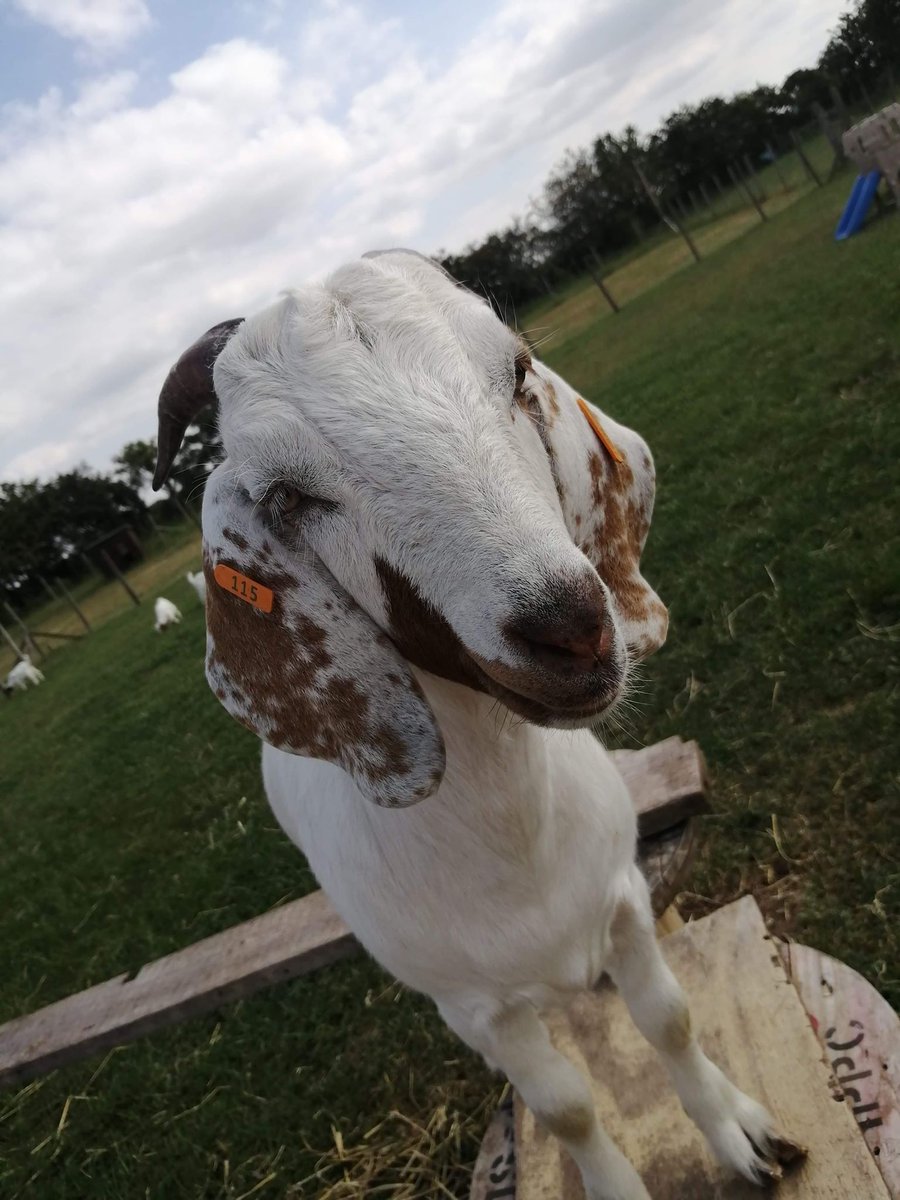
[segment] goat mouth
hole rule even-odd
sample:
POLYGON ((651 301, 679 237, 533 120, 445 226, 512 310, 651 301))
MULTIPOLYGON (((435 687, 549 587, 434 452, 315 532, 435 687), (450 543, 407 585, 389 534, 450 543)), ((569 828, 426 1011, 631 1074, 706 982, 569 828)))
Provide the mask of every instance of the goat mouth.
POLYGON ((618 703, 623 690, 621 679, 605 681, 601 692, 589 699, 582 699, 572 704, 556 699, 541 699, 514 689, 496 678, 478 663, 473 663, 483 690, 501 702, 518 716, 538 725, 561 728, 578 728, 594 725, 618 703))

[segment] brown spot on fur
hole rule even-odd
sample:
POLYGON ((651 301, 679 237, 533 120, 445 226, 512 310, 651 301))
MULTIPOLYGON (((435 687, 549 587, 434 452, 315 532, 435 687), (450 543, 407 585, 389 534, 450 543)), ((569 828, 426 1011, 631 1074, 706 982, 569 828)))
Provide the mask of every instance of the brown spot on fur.
POLYGON ((575 1103, 554 1110, 545 1111, 535 1111, 535 1116, 551 1133, 562 1141, 580 1145, 587 1141, 594 1129, 596 1121, 595 1111, 591 1105, 575 1103))
POLYGON ((585 551, 612 592, 619 610, 625 619, 637 623, 647 622, 653 615, 659 616, 661 603, 641 577, 639 567, 640 555, 649 527, 649 514, 644 511, 631 467, 626 459, 617 465, 598 450, 591 450, 588 461, 592 500, 598 515, 592 540, 586 544, 585 551))
POLYGON ((543 380, 544 393, 546 397, 552 416, 548 423, 552 426, 554 418, 558 416, 560 412, 560 407, 555 387, 550 380, 543 380))
POLYGON ((686 1005, 682 1005, 670 1016, 663 1033, 663 1048, 673 1055, 683 1052, 690 1044, 693 1038, 690 1013, 686 1005))
MULTIPOLYGON (((334 762, 373 784, 411 773, 410 753, 401 733, 380 717, 363 684, 351 677, 335 674, 328 632, 323 626, 288 602, 299 586, 297 576, 282 568, 261 569, 260 556, 250 556, 241 569, 264 580, 274 593, 272 613, 263 615, 214 583, 212 558, 204 554, 204 571, 208 585, 207 622, 211 643, 207 666, 216 685, 216 694, 236 719, 274 746, 334 762)), ((417 682, 392 671, 390 682, 423 697, 417 682)), ((338 597, 330 606, 338 610, 337 619, 352 619, 352 602, 338 597)), ((380 633, 374 633, 375 641, 387 642, 380 633)))
POLYGON ((387 603, 389 627, 392 640, 406 659, 421 668, 446 679, 485 691, 478 674, 462 643, 443 616, 423 598, 410 580, 385 560, 376 557, 375 563, 378 576, 387 603))
POLYGON ((243 535, 231 528, 223 528, 223 536, 227 538, 235 547, 241 551, 245 551, 249 548, 249 544, 243 535))
MULTIPOLYGON (((528 415, 540 438, 548 459, 555 488, 562 507, 564 507, 566 493, 559 469, 559 464, 555 449, 549 436, 549 430, 552 426, 552 420, 548 421, 539 400, 533 391, 523 391, 517 388, 513 398, 517 406, 528 415)), ((557 402, 556 407, 557 414, 559 410, 557 402)))

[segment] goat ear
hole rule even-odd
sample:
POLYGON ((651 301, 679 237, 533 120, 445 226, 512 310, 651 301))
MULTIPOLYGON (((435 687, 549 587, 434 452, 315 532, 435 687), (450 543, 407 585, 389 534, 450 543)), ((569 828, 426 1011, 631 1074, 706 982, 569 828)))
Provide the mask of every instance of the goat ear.
POLYGON ((203 509, 204 567, 207 583, 207 680, 228 712, 270 745, 292 753, 326 760, 345 768, 366 798, 387 807, 408 806, 432 794, 440 784, 445 766, 445 749, 434 715, 411 671, 392 644, 307 547, 293 552, 271 533, 264 516, 237 483, 227 461, 213 471, 206 485, 203 509))
POLYGON ((626 642, 637 657, 645 657, 664 644, 668 625, 668 610, 640 572, 640 560, 649 530, 655 498, 655 470, 649 448, 639 435, 605 416, 578 398, 577 404, 590 444, 587 453, 587 481, 589 488, 589 503, 580 538, 581 547, 610 591, 620 617, 626 642))
POLYGON ((522 359, 521 381, 517 375, 517 400, 536 420, 546 448, 567 528, 610 592, 626 643, 636 657, 645 657, 664 644, 669 614, 659 597, 641 574, 640 559, 649 529, 655 497, 655 470, 648 446, 637 433, 611 419, 577 395, 564 380, 526 354, 522 359))

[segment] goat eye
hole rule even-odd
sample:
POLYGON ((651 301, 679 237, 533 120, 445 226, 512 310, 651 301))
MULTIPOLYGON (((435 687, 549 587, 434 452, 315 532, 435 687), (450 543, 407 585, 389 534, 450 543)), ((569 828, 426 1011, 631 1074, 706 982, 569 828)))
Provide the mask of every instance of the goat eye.
POLYGON ((521 390, 524 386, 525 379, 527 371, 527 366, 522 357, 517 356, 515 360, 515 371, 516 391, 521 390))
POLYGON ((290 515, 294 513, 304 505, 309 499, 297 489, 291 488, 285 488, 280 492, 278 500, 278 509, 284 515, 290 515))

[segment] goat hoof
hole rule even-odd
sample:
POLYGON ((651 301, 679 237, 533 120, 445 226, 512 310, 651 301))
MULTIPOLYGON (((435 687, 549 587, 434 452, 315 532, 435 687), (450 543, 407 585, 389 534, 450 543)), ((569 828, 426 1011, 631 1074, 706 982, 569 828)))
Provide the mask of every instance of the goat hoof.
POLYGON ((755 1141, 750 1140, 757 1155, 756 1168, 761 1186, 774 1185, 783 1178, 784 1170, 794 1167, 806 1158, 808 1153, 806 1147, 774 1133, 768 1136, 763 1147, 758 1146, 755 1141))

